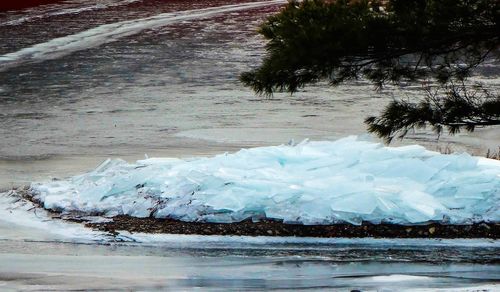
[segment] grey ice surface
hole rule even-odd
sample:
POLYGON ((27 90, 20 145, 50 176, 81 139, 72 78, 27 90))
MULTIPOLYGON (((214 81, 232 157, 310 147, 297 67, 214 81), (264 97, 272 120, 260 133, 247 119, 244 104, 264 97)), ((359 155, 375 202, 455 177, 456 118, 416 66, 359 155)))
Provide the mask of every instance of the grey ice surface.
MULTIPOLYGON (((500 279, 499 248, 497 244, 463 245, 437 245, 408 241, 404 244, 392 244, 388 241, 377 244, 339 240, 338 244, 309 242, 305 243, 269 242, 262 244, 257 239, 232 241, 220 238, 210 239, 198 236, 195 240, 170 235, 170 240, 158 244, 106 242, 88 244, 58 240, 36 240, 37 236, 27 232, 14 239, 0 239, 0 290, 51 290, 62 291, 83 289, 104 290, 128 289, 133 290, 189 290, 193 289, 212 290, 232 289, 253 291, 258 290, 302 289, 322 290, 339 289, 343 291, 350 289, 396 291, 419 289, 430 292, 440 288, 449 291, 472 291, 479 288, 497 292, 500 279)), ((2 225, 0 220, 0 232, 13 227, 2 225)))

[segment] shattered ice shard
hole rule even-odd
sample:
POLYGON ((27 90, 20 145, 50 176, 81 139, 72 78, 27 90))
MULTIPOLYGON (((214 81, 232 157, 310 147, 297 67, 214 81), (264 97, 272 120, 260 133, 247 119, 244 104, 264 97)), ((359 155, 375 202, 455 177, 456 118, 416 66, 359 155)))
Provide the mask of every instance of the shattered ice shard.
POLYGON ((385 147, 380 144, 361 140, 353 136, 335 141, 310 142, 306 141, 296 145, 286 145, 245 149, 235 153, 187 160, 160 158, 144 159, 131 164, 121 160, 108 160, 91 172, 64 180, 31 184, 31 190, 46 208, 68 211, 96 212, 109 215, 124 214, 140 217, 152 216, 173 218, 190 221, 231 222, 266 217, 292 223, 315 224, 328 224, 342 222, 357 224, 363 221, 411 224, 446 220, 450 223, 464 223, 476 220, 500 221, 500 162, 463 154, 444 155, 429 151, 419 145, 400 147, 385 147))

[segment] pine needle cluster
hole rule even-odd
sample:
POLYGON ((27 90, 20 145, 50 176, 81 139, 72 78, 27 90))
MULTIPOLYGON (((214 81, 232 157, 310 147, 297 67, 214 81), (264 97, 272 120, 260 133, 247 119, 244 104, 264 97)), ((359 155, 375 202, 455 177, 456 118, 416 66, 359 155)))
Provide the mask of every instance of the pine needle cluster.
POLYGON ((340 0, 333 1, 317 0, 300 1, 292 1, 279 13, 270 17, 260 28, 260 32, 268 41, 266 48, 267 53, 261 66, 254 70, 241 75, 240 80, 259 94, 271 95, 275 92, 295 92, 306 85, 326 80, 333 86, 362 78, 370 81, 379 88, 387 84, 431 84, 425 87, 420 100, 393 100, 380 115, 366 118, 368 129, 389 141, 395 137, 403 137, 412 129, 431 126, 439 135, 445 127, 452 134, 464 129, 472 132, 476 127, 500 125, 500 95, 493 89, 467 81, 485 64, 498 70, 500 35, 500 0, 390 0, 386 1, 340 0))

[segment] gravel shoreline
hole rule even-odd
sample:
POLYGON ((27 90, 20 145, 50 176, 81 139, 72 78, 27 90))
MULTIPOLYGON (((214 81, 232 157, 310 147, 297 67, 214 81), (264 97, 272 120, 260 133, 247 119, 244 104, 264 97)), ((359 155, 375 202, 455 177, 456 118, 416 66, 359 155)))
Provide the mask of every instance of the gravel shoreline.
MULTIPOLYGON (((204 235, 235 235, 258 236, 286 236, 332 238, 337 237, 359 238, 370 237, 397 238, 481 238, 500 239, 500 224, 483 222, 469 225, 446 225, 435 223, 424 225, 413 225, 409 226, 390 224, 373 224, 365 221, 362 225, 341 224, 327 225, 311 225, 285 224, 281 222, 267 219, 255 223, 250 220, 234 223, 220 223, 186 222, 170 219, 146 218, 138 218, 125 215, 112 217, 112 221, 96 223, 86 222, 86 226, 96 230, 118 234, 118 231, 123 230, 133 233, 193 234, 204 235)), ((74 221, 78 220, 68 219, 74 221)))

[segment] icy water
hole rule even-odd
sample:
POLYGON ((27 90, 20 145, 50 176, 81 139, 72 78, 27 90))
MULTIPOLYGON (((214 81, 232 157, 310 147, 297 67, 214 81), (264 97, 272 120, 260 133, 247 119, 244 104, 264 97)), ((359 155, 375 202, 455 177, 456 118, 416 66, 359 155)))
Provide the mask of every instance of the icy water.
MULTIPOLYGON (((227 1, 73 0, 16 12, 0 13, 0 189, 6 189, 33 181, 76 174, 89 170, 107 157, 120 157, 129 160, 141 159, 144 155, 186 157, 214 154, 246 147, 281 144, 293 139, 329 140, 365 132, 364 118, 379 111, 389 100, 402 94, 399 90, 373 91, 372 86, 362 82, 334 89, 319 85, 307 88, 294 96, 280 94, 271 99, 260 98, 239 84, 237 78, 240 73, 257 65, 263 54, 263 40, 255 32, 259 23, 286 1, 227 1)), ((98 244, 58 238, 37 227, 21 227, 3 216, 0 220, 0 290, 75 289, 83 286, 92 289, 186 289, 196 287, 211 289, 365 289, 451 288, 481 287, 495 290, 499 281, 498 247, 437 247, 428 249, 387 245, 290 244, 250 245, 201 243, 193 247, 190 239, 180 238, 175 245, 116 244, 105 241, 98 244)), ((492 128, 454 137, 442 136, 438 144, 432 134, 421 131, 402 143, 422 143, 432 150, 450 148, 481 154, 500 145, 500 129, 492 128)), ((405 97, 416 93, 417 88, 410 88, 405 97)), ((485 82, 498 83, 496 78, 487 78, 485 82)))

